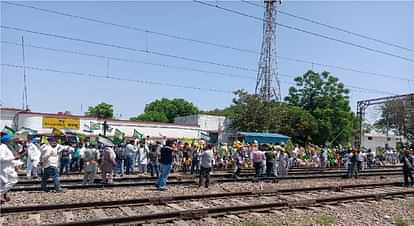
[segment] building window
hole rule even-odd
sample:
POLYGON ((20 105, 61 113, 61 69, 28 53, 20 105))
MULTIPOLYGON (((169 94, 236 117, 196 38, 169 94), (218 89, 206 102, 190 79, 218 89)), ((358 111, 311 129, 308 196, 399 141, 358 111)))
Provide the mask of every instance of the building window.
POLYGON ((372 136, 371 138, 369 135, 368 140, 372 140, 372 136))

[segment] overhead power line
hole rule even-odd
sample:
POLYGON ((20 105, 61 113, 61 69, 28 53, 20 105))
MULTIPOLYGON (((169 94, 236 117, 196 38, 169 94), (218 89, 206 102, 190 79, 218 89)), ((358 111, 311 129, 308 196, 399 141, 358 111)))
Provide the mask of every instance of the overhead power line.
POLYGON ((165 57, 178 59, 186 61, 194 62, 198 63, 209 64, 217 66, 246 71, 251 71, 255 72, 255 70, 241 66, 237 66, 228 64, 224 64, 212 61, 204 60, 193 58, 165 53, 154 51, 145 50, 139 49, 132 47, 122 46, 117 44, 107 43, 89 40, 72 37, 67 36, 48 33, 41 32, 20 28, 4 25, 0 26, 3 29, 24 32, 39 35, 51 37, 73 41, 80 42, 108 47, 137 52, 161 56, 165 57))
MULTIPOLYGON (((203 70, 195 68, 184 67, 165 64, 154 63, 145 61, 141 61, 133 59, 116 57, 104 55, 100 55, 96 54, 70 50, 64 49, 59 49, 29 44, 25 44, 26 47, 33 48, 50 51, 82 56, 93 57, 108 60, 112 60, 122 62, 137 64, 142 64, 160 67, 167 68, 189 71, 197 72, 201 73, 214 74, 221 76, 225 76, 229 77, 246 79, 253 80, 257 79, 253 76, 241 75, 219 72, 215 71, 203 70)), ((350 88, 360 90, 364 90, 373 93, 379 93, 396 94, 388 92, 374 89, 370 89, 351 85, 345 85, 350 88)), ((296 78, 297 76, 287 74, 283 73, 279 73, 280 77, 296 78)), ((15 42, 1 41, 1 43, 12 45, 19 46, 19 44, 15 42)), ((292 82, 282 81, 283 83, 291 85, 297 85, 292 82)))
MULTIPOLYGON (((129 25, 121 24, 102 20, 94 18, 75 15, 69 13, 53 10, 22 4, 19 2, 10 2, 4 1, 3 3, 19 7, 27 8, 56 15, 58 15, 76 19, 112 26, 137 32, 145 32, 151 34, 169 38, 191 42, 220 48, 229 49, 241 52, 253 54, 257 55, 260 54, 258 51, 250 49, 245 49, 221 43, 214 42, 196 39, 173 34, 156 31, 144 28, 141 28, 129 25)), ((414 79, 409 79, 404 76, 397 76, 388 74, 366 71, 358 69, 351 68, 343 66, 334 65, 295 58, 287 57, 281 55, 277 55, 278 59, 289 61, 313 65, 317 65, 325 67, 334 68, 345 71, 356 72, 356 73, 365 74, 373 76, 393 79, 405 81, 410 81, 414 82, 414 79)), ((259 5, 251 2, 245 1, 245 2, 261 7, 263 7, 259 5)))
MULTIPOLYGON (((195 68, 178 66, 167 64, 156 63, 127 58, 123 58, 111 56, 97 54, 84 52, 65 49, 54 48, 43 46, 27 44, 24 46, 31 48, 49 51, 68 54, 97 58, 105 60, 108 60, 128 63, 137 64, 141 64, 174 69, 201 73, 212 74, 220 76, 225 76, 235 78, 240 78, 247 79, 256 80, 254 76, 241 75, 237 74, 227 73, 216 71, 212 71, 195 68)), ((7 41, 2 40, 1 43, 11 45, 19 46, 19 43, 7 41)))
MULTIPOLYGON (((313 31, 309 31, 304 29, 289 25, 282 24, 277 22, 272 22, 278 26, 288 29, 297 31, 303 33, 318 37, 351 46, 369 51, 397 58, 414 63, 414 59, 413 59, 403 56, 398 55, 381 50, 369 47, 359 44, 353 42, 347 41, 322 34, 313 31)), ((254 19, 262 22, 266 20, 259 17, 255 16, 245 13, 232 9, 231 9, 217 5, 201 1, 196 0, 192 0, 195 2, 209 7, 220 9, 227 12, 254 19)))
POLYGON ((119 77, 115 75, 103 75, 91 73, 78 72, 70 71, 65 71, 56 69, 30 66, 26 66, 11 64, 2 63, 1 66, 6 67, 23 69, 39 71, 46 72, 51 72, 61 74, 72 75, 86 77, 115 80, 121 81, 132 82, 140 84, 153 85, 165 86, 172 87, 190 89, 204 91, 224 93, 233 93, 232 91, 216 89, 214 88, 204 88, 192 86, 181 85, 179 84, 162 82, 145 80, 131 79, 119 77))
MULTIPOLYGON (((291 13, 280 10, 277 10, 280 14, 295 18, 325 27, 330 29, 333 30, 341 32, 361 38, 379 43, 397 48, 408 51, 413 52, 414 52, 414 49, 409 48, 401 45, 375 38, 362 34, 345 29, 341 28, 340 27, 331 25, 305 17, 296 15, 291 13)), ((241 1, 251 5, 256 6, 261 8, 265 8, 262 5, 245 0, 241 0, 241 1)))
MULTIPOLYGON (((235 65, 224 64, 216 62, 209 61, 180 56, 166 53, 138 49, 131 47, 127 47, 114 44, 110 43, 104 43, 95 41, 87 40, 71 37, 35 31, 13 27, 6 26, 4 25, 0 25, 1 28, 4 29, 12 30, 30 33, 39 35, 68 40, 80 42, 97 45, 125 50, 144 53, 158 55, 166 57, 174 58, 182 60, 219 66, 234 69, 245 71, 257 72, 258 70, 235 65)), ((344 70, 374 75, 384 77, 388 77, 388 75, 381 74, 361 71, 355 69, 332 65, 326 65, 321 63, 311 62, 317 65, 324 66, 328 66, 344 70)), ((310 63, 311 61, 300 60, 298 59, 289 58, 289 60, 305 63, 310 63)), ((401 78, 400 80, 410 81, 409 79, 405 79, 401 78)))
POLYGON ((295 62, 308 64, 326 67, 338 69, 344 71, 354 72, 373 76, 386 78, 398 80, 405 81, 405 82, 410 81, 414 82, 414 79, 411 79, 388 74, 374 72, 366 71, 358 69, 341 66, 311 61, 301 59, 297 59, 284 57, 283 58, 279 57, 281 59, 283 59, 295 62))
MULTIPOLYGON (((27 66, 12 64, 2 63, 1 66, 4 67, 23 69, 31 70, 36 71, 48 72, 67 75, 86 77, 113 80, 129 82, 146 85, 154 85, 181 88, 196 90, 201 91, 205 91, 223 93, 228 93, 232 94, 233 92, 228 90, 224 90, 212 88, 206 88, 191 86, 182 85, 173 83, 160 82, 156 81, 143 80, 123 78, 115 75, 103 75, 92 73, 78 72, 72 71, 68 71, 43 67, 27 66)), ((373 90, 352 86, 348 86, 353 90, 359 92, 378 93, 395 94, 384 91, 373 90)), ((295 85, 295 83, 285 81, 281 81, 281 82, 290 84, 295 85)))
POLYGON ((82 20, 101 24, 108 25, 124 29, 147 33, 166 37, 180 40, 193 42, 201 44, 231 49, 238 51, 257 54, 259 52, 251 50, 235 47, 229 45, 223 44, 202 40, 185 37, 178 35, 161 32, 148 29, 144 28, 141 28, 129 25, 121 24, 89 17, 79 16, 64 12, 32 6, 15 2, 4 1, 3 3, 15 6, 27 8, 35 10, 49 13, 62 16, 69 17, 82 20))

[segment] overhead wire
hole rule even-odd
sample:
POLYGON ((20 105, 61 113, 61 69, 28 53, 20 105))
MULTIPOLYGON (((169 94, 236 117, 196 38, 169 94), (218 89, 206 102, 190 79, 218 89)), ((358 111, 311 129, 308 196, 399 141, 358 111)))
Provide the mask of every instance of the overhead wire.
MULTIPOLYGON (((221 76, 225 76, 235 78, 240 78, 256 80, 255 76, 239 75, 237 74, 227 73, 216 71, 212 71, 195 68, 178 66, 172 65, 171 64, 157 63, 133 59, 117 57, 105 55, 101 55, 97 54, 65 49, 46 47, 47 46, 42 46, 29 44, 25 44, 25 47, 62 53, 82 56, 93 57, 102 59, 128 63, 141 64, 154 66, 166 68, 170 68, 180 70, 196 72, 216 75, 221 76)), ((20 46, 20 44, 16 42, 13 42, 2 40, 1 43, 11 45, 20 46)))
MULTIPOLYGON (((139 61, 134 59, 122 58, 104 55, 100 55, 96 54, 83 52, 64 49, 59 49, 41 46, 29 44, 26 44, 25 47, 33 48, 51 51, 84 56, 104 59, 108 59, 116 61, 124 62, 128 63, 143 64, 161 67, 168 68, 197 72, 204 73, 212 74, 216 74, 222 76, 234 77, 252 80, 256 80, 255 76, 240 75, 225 73, 213 71, 203 70, 194 68, 175 66, 167 64, 161 64, 143 61, 139 61)), ((370 91, 376 93, 380 93, 395 94, 392 93, 374 89, 370 89, 351 85, 345 85, 354 89, 365 90, 370 91)), ((294 78, 298 76, 291 75, 284 73, 278 73, 282 77, 294 78)), ((11 42, 2 40, 1 43, 19 46, 18 42, 11 42)), ((283 81, 284 84, 289 82, 283 81)), ((295 85, 295 83, 288 83, 291 84, 295 85)))
MULTIPOLYGON (((182 36, 163 32, 156 31, 149 29, 145 28, 141 28, 134 26, 116 23, 102 20, 94 18, 76 15, 65 12, 37 7, 20 3, 21 2, 12 2, 4 1, 1 3, 12 5, 17 7, 21 7, 48 13, 72 18, 116 27, 124 29, 152 34, 164 37, 196 43, 206 45, 213 46, 226 49, 229 49, 241 52, 253 54, 260 54, 260 52, 255 50, 236 47, 230 45, 214 42, 192 38, 182 36)), ((414 81, 414 79, 405 78, 405 76, 397 76, 388 74, 373 72, 341 66, 317 62, 307 60, 299 59, 277 55, 278 58, 283 60, 307 64, 313 65, 317 65, 331 68, 335 68, 340 70, 354 72, 362 74, 399 80, 408 81, 414 81)), ((257 4, 253 3, 249 1, 241 0, 249 4, 254 5, 260 7, 264 7, 257 4)))
MULTIPOLYGON (((280 10, 276 10, 281 14, 284 15, 298 19, 322 26, 328 28, 332 30, 338 31, 351 35, 361 38, 379 43, 397 48, 408 51, 413 52, 414 52, 414 49, 403 46, 399 44, 397 44, 379 39, 371 37, 367 35, 362 34, 355 32, 336 26, 335 26, 312 19, 305 17, 296 15, 279 9, 280 10)), ((266 8, 265 7, 256 3, 254 3, 250 1, 245 0, 241 0, 242 2, 255 6, 262 8, 266 8)))
MULTIPOLYGON (((329 40, 333 41, 358 48, 388 56, 401 59, 406 61, 413 62, 414 64, 414 59, 409 58, 404 56, 402 56, 385 51, 369 47, 363 45, 348 41, 340 39, 323 34, 318 33, 313 31, 309 31, 304 29, 289 25, 282 24, 278 22, 271 22, 274 24, 281 27, 288 29, 297 31, 303 33, 329 40)), ((234 14, 254 19, 259 21, 266 22, 266 20, 259 17, 255 16, 232 9, 209 3, 202 1, 197 0, 193 0, 194 2, 210 7, 215 8, 234 14)))
POLYGON ((120 28, 152 34, 160 36, 187 41, 194 42, 201 44, 214 46, 222 48, 226 48, 231 49, 238 51, 257 54, 259 52, 252 50, 235 47, 229 45, 212 42, 209 41, 190 38, 178 35, 161 32, 144 28, 141 28, 134 26, 122 24, 106 21, 94 18, 81 16, 76 15, 64 12, 32 6, 15 2, 4 1, 3 3, 15 6, 33 9, 34 10, 45 12, 57 15, 69 17, 86 21, 107 25, 109 25, 120 28))
POLYGON ((142 84, 152 85, 167 86, 171 87, 191 89, 195 90, 204 91, 224 93, 234 93, 231 91, 212 88, 205 88, 193 86, 182 85, 173 83, 169 83, 156 81, 145 80, 133 79, 124 78, 114 75, 103 75, 92 73, 79 72, 71 71, 67 71, 43 67, 27 66, 12 64, 2 63, 1 66, 5 67, 16 68, 39 71, 46 72, 50 72, 62 74, 75 75, 77 76, 88 77, 106 79, 131 82, 142 84))
MULTIPOLYGON (((16 64, 1 63, 0 65, 3 67, 15 68, 19 69, 23 69, 46 72, 50 72, 60 74, 72 75, 76 76, 96 78, 113 80, 129 82, 133 82, 138 84, 151 85, 165 86, 170 87, 190 89, 195 90, 204 91, 233 94, 234 92, 232 91, 213 88, 205 88, 193 86, 183 85, 178 84, 174 83, 170 83, 155 81, 145 80, 131 79, 119 77, 115 75, 108 75, 110 74, 103 75, 92 73, 69 71, 62 70, 50 68, 31 66, 16 65, 16 64)), ((383 91, 377 91, 358 87, 350 86, 350 89, 360 92, 377 93, 390 93, 383 91)), ((295 85, 294 83, 285 81, 281 81, 282 83, 286 83, 295 85)))
POLYGON ((139 49, 132 47, 122 46, 117 44, 107 43, 89 40, 72 37, 61 35, 55 34, 36 31, 20 28, 4 25, 0 25, 0 28, 8 30, 12 30, 45 36, 68 40, 103 46, 108 47, 131 51, 138 52, 155 55, 183 60, 192 62, 208 64, 223 67, 240 70, 246 71, 250 71, 255 72, 255 69, 246 68, 246 67, 220 63, 212 61, 205 60, 176 55, 162 52, 154 51, 139 49))

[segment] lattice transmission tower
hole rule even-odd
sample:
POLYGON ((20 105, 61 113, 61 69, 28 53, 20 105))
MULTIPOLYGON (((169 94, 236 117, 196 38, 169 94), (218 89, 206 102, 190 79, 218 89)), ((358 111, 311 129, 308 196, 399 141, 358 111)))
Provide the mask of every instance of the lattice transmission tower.
POLYGON ((255 91, 256 94, 261 96, 264 100, 269 101, 274 100, 279 101, 281 100, 280 83, 278 76, 277 57, 276 58, 277 48, 277 43, 276 36, 277 28, 276 24, 277 16, 277 11, 281 3, 281 0, 264 0, 265 7, 263 27, 263 36, 261 48, 261 53, 258 65, 258 71, 256 84, 255 91))

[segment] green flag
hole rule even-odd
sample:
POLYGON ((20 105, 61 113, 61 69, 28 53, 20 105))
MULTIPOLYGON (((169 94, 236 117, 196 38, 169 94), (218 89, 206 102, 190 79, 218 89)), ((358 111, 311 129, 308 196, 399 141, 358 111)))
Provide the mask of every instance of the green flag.
POLYGON ((119 129, 115 129, 114 136, 114 140, 113 140, 115 144, 119 144, 123 142, 125 134, 121 131, 119 129))
POLYGON ((139 132, 135 129, 134 130, 133 137, 140 139, 143 139, 144 136, 145 135, 139 132))
POLYGON ((15 130, 7 126, 5 126, 2 131, 4 133, 8 134, 12 136, 14 136, 16 132, 15 131, 15 130))
POLYGON ((118 138, 123 138, 124 134, 123 132, 118 129, 115 129, 114 136, 118 138))

